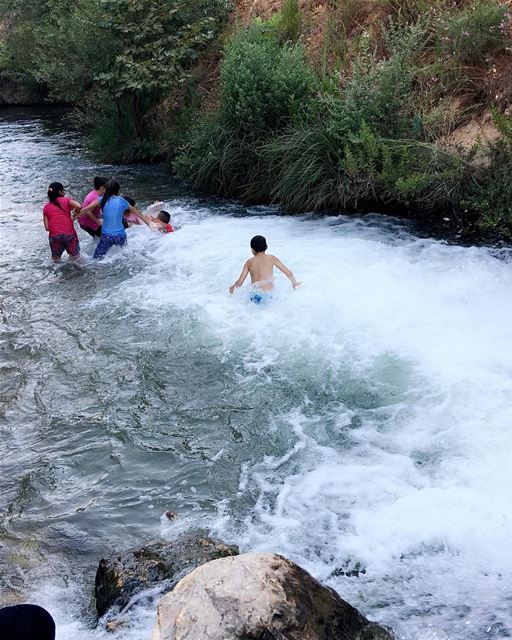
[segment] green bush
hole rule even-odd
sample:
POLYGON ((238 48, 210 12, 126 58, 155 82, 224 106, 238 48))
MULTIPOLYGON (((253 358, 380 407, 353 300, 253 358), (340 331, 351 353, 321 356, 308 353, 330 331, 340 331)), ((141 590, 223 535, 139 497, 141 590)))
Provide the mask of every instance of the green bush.
POLYGON ((512 182, 510 178, 512 171, 512 121, 493 108, 494 121, 502 137, 487 150, 485 166, 474 171, 473 179, 468 184, 463 198, 462 206, 477 219, 477 226, 485 233, 492 233, 512 239, 512 182))
POLYGON ((224 126, 228 127, 240 138, 258 139, 272 131, 283 127, 298 118, 312 97, 316 87, 316 80, 312 69, 306 62, 303 48, 299 45, 283 45, 256 26, 241 32, 227 45, 221 71, 220 84, 220 119, 224 126))
POLYGON ((207 118, 198 122, 192 129, 187 142, 182 148, 174 163, 174 167, 178 174, 187 177, 193 187, 203 190, 224 195, 247 197, 247 186, 254 173, 255 152, 254 143, 238 138, 215 118, 207 118))
POLYGON ((363 122, 356 133, 345 132, 345 136, 327 123, 288 132, 268 143, 262 151, 266 161, 267 181, 265 185, 275 200, 291 210, 299 211, 335 209, 351 210, 408 206, 422 212, 431 212, 447 207, 456 207, 460 196, 459 186, 466 167, 460 159, 429 145, 411 140, 396 140, 383 138, 377 135, 363 122))
POLYGON ((227 195, 235 195, 247 198, 258 197, 267 200, 268 196, 254 186, 261 183, 262 160, 258 148, 276 132, 301 120, 318 87, 317 80, 311 68, 306 62, 302 46, 282 42, 274 23, 259 22, 235 35, 227 45, 221 69, 219 109, 215 116, 201 120, 192 128, 187 140, 177 157, 174 166, 178 173, 187 177, 195 187, 227 195))
POLYGON ((445 12, 437 21, 437 40, 439 51, 451 55, 465 64, 475 64, 483 60, 494 51, 504 48, 506 43, 506 29, 509 19, 508 7, 497 0, 477 0, 458 11, 449 13, 445 12))
POLYGON ((150 112, 151 100, 129 95, 117 98, 102 89, 90 93, 85 97, 79 108, 75 108, 70 117, 72 124, 87 133, 87 147, 94 156, 102 161, 116 163, 151 162, 164 160, 168 149, 168 143, 162 133, 164 123, 155 119, 150 112), (149 114, 141 119, 134 115, 134 111, 149 114))
POLYGON ((461 205, 462 209, 476 221, 477 226, 485 235, 497 235, 512 239, 512 183, 510 179, 510 173, 512 169, 512 157, 509 150, 499 145, 492 152, 490 165, 478 173, 465 192, 461 205))
POLYGON ((392 24, 384 34, 388 55, 383 59, 378 59, 376 54, 368 42, 363 40, 360 51, 353 61, 352 73, 346 82, 340 103, 342 120, 346 121, 350 130, 357 131, 363 121, 378 134, 390 137, 410 135, 412 116, 413 85, 418 69, 418 59, 425 41, 425 26, 420 22, 414 26, 397 27, 392 24))
POLYGON ((283 0, 283 4, 278 19, 278 27, 282 40, 286 42, 294 43, 298 41, 302 32, 302 17, 298 0, 283 0))

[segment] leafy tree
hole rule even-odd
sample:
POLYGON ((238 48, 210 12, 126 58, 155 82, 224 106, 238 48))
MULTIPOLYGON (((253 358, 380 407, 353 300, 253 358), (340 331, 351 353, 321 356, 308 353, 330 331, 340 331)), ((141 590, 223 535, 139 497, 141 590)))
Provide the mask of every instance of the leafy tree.
POLYGON ((104 18, 103 26, 105 39, 112 37, 122 42, 122 49, 115 58, 112 68, 106 70, 98 77, 102 84, 117 97, 130 93, 148 95, 158 98, 187 78, 191 63, 196 60, 201 49, 217 35, 219 21, 227 17, 228 6, 225 0, 200 0, 193 2, 186 0, 100 0, 104 18))
POLYGON ((223 21, 227 18, 230 5, 227 0, 119 0, 99 0, 102 13, 102 38, 119 43, 119 49, 110 65, 105 67, 96 77, 107 98, 101 101, 100 114, 96 110, 91 116, 100 115, 103 120, 95 136, 95 149, 101 148, 102 131, 108 131, 108 139, 112 147, 113 131, 119 130, 119 145, 131 148, 127 153, 131 160, 139 156, 133 144, 144 147, 143 158, 148 156, 148 141, 154 134, 153 128, 145 116, 159 100, 173 92, 189 80, 191 67, 207 44, 215 38, 223 21))
POLYGON ((112 63, 121 43, 113 38, 105 38, 102 26, 102 8, 99 0, 37 0, 33 3, 24 3, 15 0, 10 11, 4 14, 9 25, 8 34, 4 44, 3 69, 24 84, 36 83, 47 88, 50 100, 76 102, 94 83, 96 76, 112 63))

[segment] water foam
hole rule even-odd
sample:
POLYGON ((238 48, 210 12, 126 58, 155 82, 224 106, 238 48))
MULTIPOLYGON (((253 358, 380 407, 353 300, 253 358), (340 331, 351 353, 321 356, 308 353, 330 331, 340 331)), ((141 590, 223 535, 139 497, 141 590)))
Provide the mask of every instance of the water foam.
POLYGON ((238 495, 224 498, 214 530, 248 549, 269 549, 290 555, 374 617, 394 625, 405 637, 474 638, 512 628, 512 619, 505 604, 512 594, 502 579, 512 568, 510 548, 512 468, 509 464, 512 380, 512 283, 510 262, 497 260, 485 249, 455 247, 358 221, 291 219, 269 216, 234 219, 216 216, 195 216, 190 209, 175 206, 173 214, 182 224, 181 230, 153 247, 156 267, 144 282, 126 282, 125 296, 136 294, 137 304, 148 310, 175 308, 196 314, 206 333, 214 335, 225 358, 237 361, 241 393, 271 402, 273 418, 260 426, 263 440, 277 429, 286 434, 282 448, 242 464, 238 495), (248 255, 248 239, 259 232, 268 237, 270 247, 304 284, 294 293, 282 276, 278 278, 275 300, 266 308, 254 308, 243 290, 230 297, 227 291, 248 255))
MULTIPOLYGON (((30 539, 30 517, 43 532, 54 517, 71 539, 105 541, 135 514, 158 529, 162 493, 173 494, 169 508, 188 510, 177 528, 209 523, 214 532, 246 549, 276 550, 294 558, 371 617, 392 625, 401 637, 413 640, 460 640, 503 637, 512 634, 510 572, 512 468, 508 461, 511 442, 512 268, 508 260, 497 260, 487 249, 463 248, 415 238, 391 219, 283 218, 264 208, 244 209, 239 204, 182 200, 168 204, 178 233, 162 236, 144 228, 130 229, 127 250, 111 253, 101 265, 89 262, 95 243, 81 235, 87 283, 78 279, 76 266, 48 267, 49 250, 34 201, 57 176, 77 195, 94 173, 108 170, 83 161, 70 136, 51 137, 35 125, 9 123, 1 141, 6 184, 4 284, 10 284, 15 310, 11 327, 16 350, 35 353, 23 406, 11 415, 31 418, 7 435, 18 464, 31 464, 26 477, 42 501, 24 505, 14 519, 16 534, 30 539), (280 275, 273 303, 260 308, 249 302, 247 291, 227 292, 247 257, 250 236, 264 233, 271 248, 304 283, 296 293, 280 275), (139 408, 121 385, 143 386, 159 366, 193 369, 182 382, 191 398, 174 388, 184 408, 176 407, 159 422, 171 401, 144 387, 139 408), (63 463, 58 437, 64 449, 72 444, 65 429, 92 420, 86 412, 101 410, 94 437, 107 454, 92 456, 112 477, 79 451, 87 446, 78 430, 77 461, 63 463), (89 494, 91 480, 102 507, 81 521, 75 514, 74 496, 89 494), (86 357, 70 359, 78 339, 72 333, 75 309, 91 323, 91 333, 81 337, 86 357), (68 384, 77 368, 101 396, 90 410, 87 397, 68 384), (137 478, 143 454, 166 480, 151 477, 145 492, 137 478), (55 292, 65 292, 70 309, 62 325, 53 326, 55 292), (27 263, 32 265, 33 298, 17 295, 17 287, 26 277, 27 263), (38 385, 39 366, 51 364, 53 384, 38 385), (40 460, 46 457, 62 475, 38 475, 40 460), (33 388, 44 415, 31 414, 33 388), (127 517, 108 511, 122 501, 127 517), (159 357, 152 341, 173 360, 159 357), (141 350, 140 372, 133 352, 141 350), (173 428, 181 447, 168 437, 173 428), (204 394, 210 404, 197 403, 204 394), (117 334, 109 327, 122 324, 117 334)), ((34 574, 31 599, 47 606, 57 618, 59 640, 110 637, 102 627, 95 629, 86 587, 92 575, 70 572, 52 557, 46 570, 34 574)), ((147 639, 154 619, 154 604, 134 603, 133 614, 117 636, 125 640, 147 639)), ((155 179, 151 168, 141 195, 161 197, 164 178, 155 179)), ((131 169, 111 168, 125 186, 138 184, 131 169)))

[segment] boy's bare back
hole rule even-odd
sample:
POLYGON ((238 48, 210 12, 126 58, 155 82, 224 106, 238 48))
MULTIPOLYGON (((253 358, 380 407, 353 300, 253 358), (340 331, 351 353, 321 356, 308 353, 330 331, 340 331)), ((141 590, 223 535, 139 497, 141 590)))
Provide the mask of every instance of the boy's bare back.
POLYGON ((246 263, 251 279, 251 283, 260 289, 265 291, 272 290, 273 286, 273 269, 277 260, 274 255, 268 255, 264 253, 260 253, 249 259, 246 263))
POLYGON ((273 269, 275 267, 285 274, 290 281, 294 289, 301 285, 296 281, 292 272, 276 257, 265 253, 267 247, 265 238, 261 236, 255 236, 251 241, 251 249, 253 253, 253 257, 247 260, 238 279, 229 289, 230 293, 233 293, 235 289, 243 285, 247 275, 250 275, 253 288, 262 291, 271 291, 273 288, 273 269))

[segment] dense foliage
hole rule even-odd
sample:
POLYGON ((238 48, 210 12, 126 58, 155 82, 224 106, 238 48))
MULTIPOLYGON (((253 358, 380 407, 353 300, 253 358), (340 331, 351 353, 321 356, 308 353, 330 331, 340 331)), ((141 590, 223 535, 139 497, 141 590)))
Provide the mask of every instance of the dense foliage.
POLYGON ((153 108, 165 97, 172 93, 178 94, 190 78, 190 69, 206 46, 215 39, 229 12, 228 0, 197 0, 191 3, 186 0, 49 0, 37 0, 33 3, 2 1, 1 9, 7 28, 0 59, 0 72, 30 86, 35 85, 43 88, 51 100, 69 102, 79 107, 74 119, 89 131, 92 147, 103 159, 118 160, 149 159, 160 151, 161 142, 155 142, 165 122, 155 128, 153 108))
POLYGON ((512 20, 506 0, 371 0, 328 0, 321 5, 312 2, 308 16, 301 11, 308 1, 282 0, 281 9, 266 20, 258 18, 243 27, 230 18, 229 0, 61 0, 0 0, 0 75, 27 87, 36 87, 51 101, 64 101, 75 105, 74 121, 87 131, 90 147, 100 158, 113 161, 165 159, 196 188, 255 201, 278 202, 291 212, 329 210, 390 210, 406 214, 449 217, 458 227, 512 238, 512 191, 509 178, 512 161, 512 126, 504 111, 512 105, 512 75, 507 76, 512 48, 512 20), (488 141, 476 138, 464 145, 454 133, 477 116, 492 113, 491 130, 500 133, 488 141))
POLYGON ((281 13, 266 22, 259 21, 237 33, 226 45, 221 72, 219 103, 216 112, 198 120, 178 158, 175 167, 196 187, 256 201, 274 201, 290 211, 349 210, 390 210, 407 213, 448 215, 467 230, 476 220, 481 230, 512 228, 512 192, 506 177, 511 167, 512 147, 507 142, 467 150, 445 142, 464 114, 455 112, 450 122, 446 117, 449 99, 474 93, 475 81, 471 66, 492 54, 505 52, 510 22, 506 7, 495 0, 459 3, 424 3, 420 0, 390 3, 388 17, 381 20, 373 35, 360 28, 361 17, 350 13, 350 2, 333 13, 343 31, 327 33, 345 37, 344 58, 337 57, 326 74, 324 55, 319 70, 306 56, 296 29, 302 24, 297 3, 286 2, 281 13))

